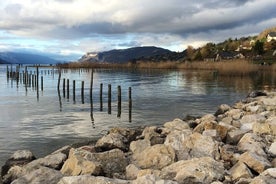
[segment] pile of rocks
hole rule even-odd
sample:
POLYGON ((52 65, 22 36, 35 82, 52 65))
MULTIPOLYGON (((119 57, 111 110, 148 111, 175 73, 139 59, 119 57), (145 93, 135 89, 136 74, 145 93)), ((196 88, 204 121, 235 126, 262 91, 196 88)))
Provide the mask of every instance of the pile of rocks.
POLYGON ((243 184, 276 183, 276 112, 276 92, 271 92, 260 96, 252 94, 246 99, 231 107, 225 104, 220 106, 214 115, 208 114, 200 118, 187 120, 176 119, 166 123, 161 127, 152 126, 139 129, 121 128, 113 128, 93 145, 77 147, 66 146, 43 158, 36 159, 30 151, 23 150, 15 152, 2 168, 1 175, 4 183, 21 184, 43 183, 52 184, 84 184, 88 183, 103 184, 111 183, 118 184, 145 184, 161 183, 165 184, 188 183, 238 183, 243 184))

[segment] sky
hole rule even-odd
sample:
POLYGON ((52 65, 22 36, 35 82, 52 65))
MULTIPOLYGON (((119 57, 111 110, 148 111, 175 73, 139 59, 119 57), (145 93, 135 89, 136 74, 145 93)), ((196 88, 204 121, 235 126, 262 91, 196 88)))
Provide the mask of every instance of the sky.
POLYGON ((51 53, 61 55, 65 57, 76 59, 87 52, 96 52, 140 46, 153 46, 162 47, 174 51, 183 51, 190 45, 196 48, 210 42, 218 43, 229 38, 239 38, 245 36, 256 35, 265 29, 276 26, 276 0, 0 0, 0 51, 25 50, 51 53))

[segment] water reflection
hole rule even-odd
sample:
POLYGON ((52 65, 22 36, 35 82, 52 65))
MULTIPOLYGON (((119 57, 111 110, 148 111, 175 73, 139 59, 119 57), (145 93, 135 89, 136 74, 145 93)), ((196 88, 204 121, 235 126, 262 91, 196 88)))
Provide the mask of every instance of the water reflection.
MULTIPOLYGON (((217 106, 223 103, 232 104, 246 96, 249 91, 257 89, 276 89, 276 73, 259 73, 253 76, 236 77, 218 76, 211 71, 184 71, 162 70, 93 70, 56 70, 44 68, 39 69, 43 73, 44 83, 43 95, 41 90, 29 88, 28 76, 22 75, 22 83, 16 83, 17 88, 13 87, 16 81, 6 76, 6 66, 0 66, 0 110, 0 142, 2 161, 6 159, 12 150, 21 149, 32 149, 37 156, 46 154, 61 146, 85 139, 99 137, 101 133, 115 126, 128 127, 149 125, 159 125, 178 117, 183 119, 187 115, 199 115, 215 112, 217 106), (59 88, 61 77, 73 81, 73 99, 62 98, 62 92, 59 88), (112 85, 109 98, 108 84, 112 85), (121 98, 119 98, 118 86, 120 86, 121 98)), ((24 67, 19 71, 27 71, 24 67)), ((36 70, 28 68, 29 72, 36 70)))

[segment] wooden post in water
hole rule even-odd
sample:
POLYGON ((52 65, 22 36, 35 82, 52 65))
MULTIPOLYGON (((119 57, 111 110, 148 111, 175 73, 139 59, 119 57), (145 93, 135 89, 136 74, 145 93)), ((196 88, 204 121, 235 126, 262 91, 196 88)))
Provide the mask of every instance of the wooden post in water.
POLYGON ((60 91, 60 86, 61 72, 59 68, 59 74, 58 81, 57 90, 60 91))
POLYGON ((73 80, 73 100, 75 103, 75 80, 73 80))
POLYGON ((121 117, 121 86, 118 86, 117 91, 118 89, 118 110, 117 117, 121 117))
POLYGON ((130 86, 129 89, 129 122, 132 122, 132 90, 130 86))
POLYGON ((108 84, 108 114, 111 114, 111 84, 108 84))
POLYGON ((103 97, 102 99, 103 93, 103 85, 101 82, 100 87, 100 111, 103 111, 103 97))
POLYGON ((36 88, 38 92, 39 90, 39 68, 40 67, 36 66, 36 88))
POLYGON ((65 84, 66 80, 67 79, 63 78, 63 96, 65 99, 65 84))
POLYGON ((69 79, 67 79, 67 99, 69 99, 69 79))
POLYGON ((43 84, 43 76, 41 76, 41 91, 45 90, 44 89, 43 84))
POLYGON ((32 87, 34 87, 34 75, 31 75, 32 82, 30 83, 32 83, 32 87))
POLYGON ((8 79, 10 75, 9 74, 9 66, 7 64, 7 77, 8 79))
POLYGON ((94 123, 93 110, 93 68, 91 74, 90 89, 90 101, 91 111, 90 112, 91 122, 94 123))
POLYGON ((84 81, 82 81, 81 88, 81 94, 82 104, 84 104, 84 81))

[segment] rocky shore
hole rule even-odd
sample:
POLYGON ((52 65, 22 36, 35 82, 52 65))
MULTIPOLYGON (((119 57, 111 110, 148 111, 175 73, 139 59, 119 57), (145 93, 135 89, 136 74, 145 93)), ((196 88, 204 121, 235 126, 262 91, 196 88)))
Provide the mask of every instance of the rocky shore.
POLYGON ((214 114, 207 114, 202 117, 183 120, 179 119, 164 123, 162 127, 152 126, 134 129, 126 128, 113 128, 104 136, 98 140, 95 144, 78 147, 66 146, 43 158, 36 159, 30 150, 17 150, 6 162, 2 168, 1 175, 3 183, 22 184, 94 184, 152 184, 156 183, 163 184, 210 183, 217 184, 221 183, 258 184, 268 183, 272 184, 276 183, 276 92, 253 92, 245 99, 231 106, 224 104, 220 105, 214 114))

